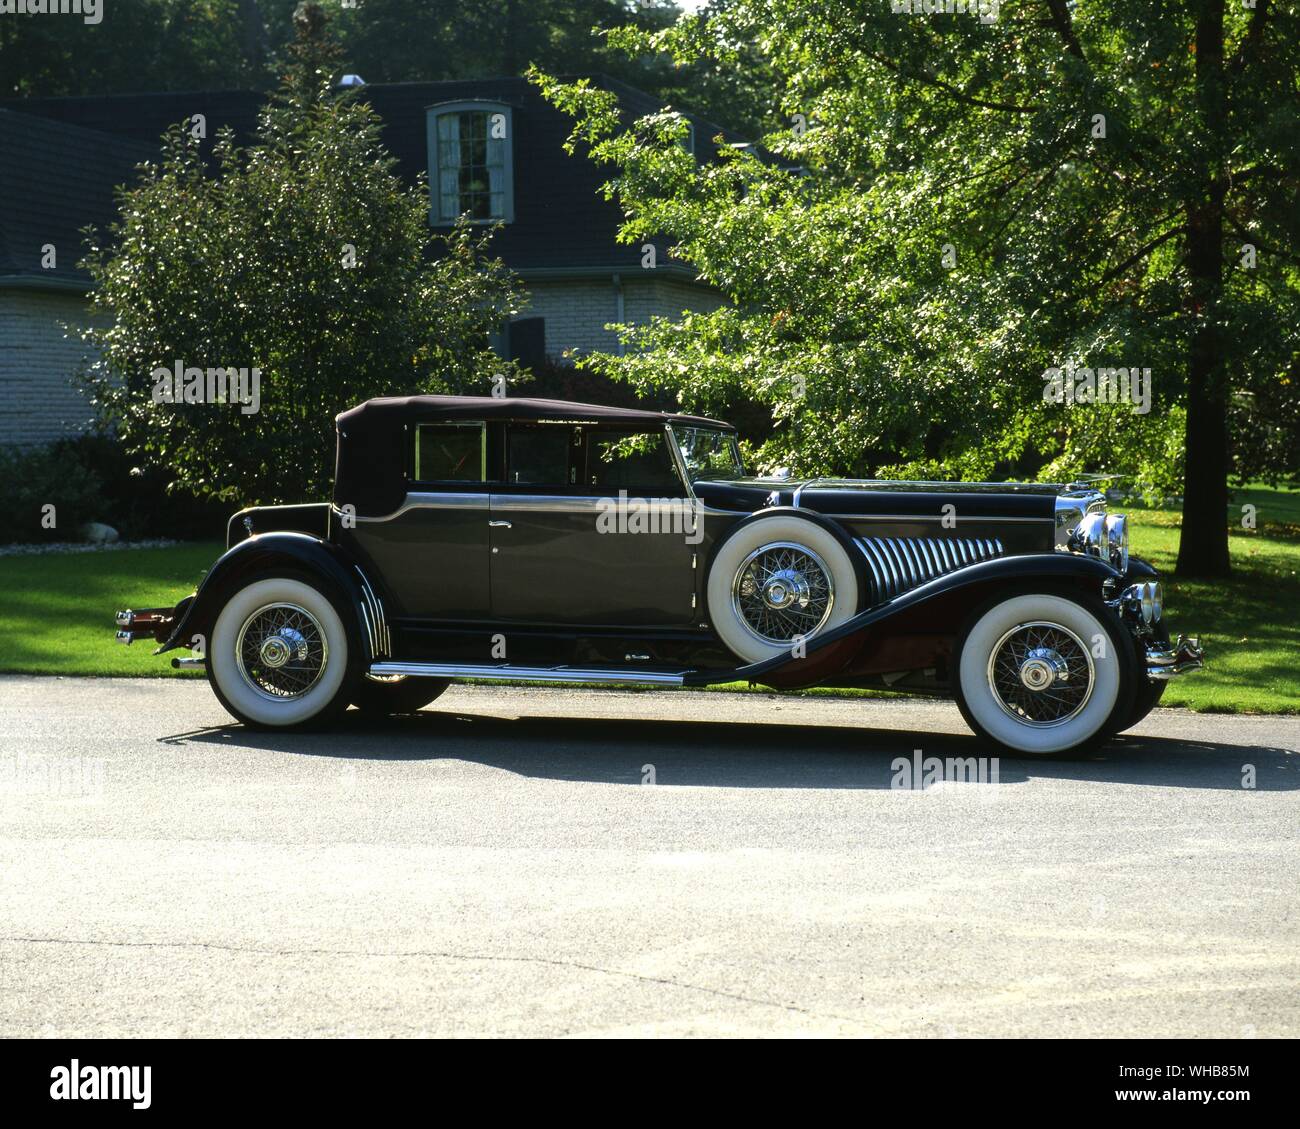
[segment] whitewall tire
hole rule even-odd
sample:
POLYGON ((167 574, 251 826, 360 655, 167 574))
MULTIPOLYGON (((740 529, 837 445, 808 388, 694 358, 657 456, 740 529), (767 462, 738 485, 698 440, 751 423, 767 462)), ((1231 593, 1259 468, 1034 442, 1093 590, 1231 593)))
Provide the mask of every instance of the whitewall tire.
POLYGON ((859 590, 853 562, 837 537, 816 522, 791 515, 777 515, 740 525, 723 543, 714 556, 707 584, 707 603, 711 625, 724 644, 741 660, 754 663, 792 652, 799 636, 807 640, 851 618, 858 610, 859 590))
POLYGON ((1100 601, 1071 593, 1044 592, 999 598, 976 612, 958 642, 954 687, 960 711, 977 734, 998 745, 1020 753, 1051 754, 1086 748, 1108 738, 1132 709, 1134 682, 1131 641, 1100 601))
POLYGON ((317 587, 300 579, 276 576, 254 580, 231 595, 217 619, 208 646, 208 671, 216 694, 228 711, 243 723, 266 728, 289 728, 326 720, 347 707, 350 689, 349 666, 351 656, 347 630, 333 602, 317 587))

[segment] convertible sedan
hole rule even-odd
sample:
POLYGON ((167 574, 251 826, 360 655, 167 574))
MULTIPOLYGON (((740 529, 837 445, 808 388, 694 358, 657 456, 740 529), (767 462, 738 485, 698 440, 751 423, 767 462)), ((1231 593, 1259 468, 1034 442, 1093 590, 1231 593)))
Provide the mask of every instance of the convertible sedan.
POLYGON ((685 686, 742 681, 777 688, 872 687, 954 697, 970 727, 987 743, 1023 753, 1050 754, 1091 746, 1136 723, 1155 706, 1168 680, 1203 665, 1197 640, 1168 637, 1158 573, 1129 552, 1126 517, 1105 513, 1105 497, 1089 485, 977 484, 752 477, 746 474, 732 426, 702 417, 536 399, 417 396, 371 400, 338 416, 336 477, 332 502, 244 509, 229 520, 228 548, 193 594, 174 607, 118 612, 118 640, 154 639, 160 653, 190 648, 173 666, 204 668, 224 708, 246 725, 279 729, 326 724, 349 706, 393 714, 420 709, 456 679, 685 686))

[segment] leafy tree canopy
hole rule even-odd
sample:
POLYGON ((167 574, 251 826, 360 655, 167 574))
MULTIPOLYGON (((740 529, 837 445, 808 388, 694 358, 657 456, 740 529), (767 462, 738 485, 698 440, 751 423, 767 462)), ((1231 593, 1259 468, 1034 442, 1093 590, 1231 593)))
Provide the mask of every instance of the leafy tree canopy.
POLYGON ((1125 471, 1153 492, 1187 491, 1180 572, 1226 571, 1224 511, 1229 463, 1239 476, 1294 474, 1300 447, 1300 214, 1294 206, 1300 178, 1300 20, 1293 5, 1260 0, 1254 9, 1217 0, 1130 5, 1104 0, 1003 2, 995 22, 957 13, 893 12, 889 0, 830 4, 814 0, 737 0, 657 32, 623 27, 610 38, 633 55, 655 51, 724 68, 756 50, 777 88, 783 127, 766 135, 767 155, 735 151, 720 163, 699 166, 680 144, 686 124, 670 111, 629 123, 611 96, 591 85, 535 74, 547 97, 576 116, 575 138, 615 170, 606 188, 624 207, 622 238, 633 243, 666 235, 679 257, 734 301, 720 310, 623 330, 627 355, 591 357, 591 366, 643 389, 672 390, 691 408, 717 412, 746 399, 768 406, 777 426, 756 458, 810 472, 934 477, 1018 474, 1064 479, 1086 471, 1125 471), (1151 369, 1151 412, 1128 404, 1045 404, 1045 371, 1063 366, 1151 369))
POLYGON ((255 143, 240 152, 227 132, 216 139, 210 162, 180 125, 166 135, 161 161, 145 168, 141 184, 120 194, 121 218, 103 242, 94 236, 87 264, 95 282, 94 307, 106 316, 87 335, 102 359, 85 377, 102 416, 144 465, 169 468, 180 491, 252 504, 325 497, 333 471, 333 416, 369 397, 439 391, 489 391, 491 377, 513 371, 488 348, 488 334, 521 304, 519 286, 499 262, 483 257, 484 235, 462 226, 443 239, 428 232, 426 186, 405 187, 379 142, 380 121, 365 104, 327 93, 333 64, 316 11, 308 6, 301 15, 294 66, 279 95, 262 114, 255 143), (154 371, 179 364, 186 368, 260 368, 260 410, 247 414, 233 404, 156 402, 154 371))
MULTIPOLYGON (((774 109, 756 53, 745 68, 717 67, 704 60, 683 64, 656 50, 633 57, 607 47, 603 30, 630 25, 653 31, 670 25, 681 12, 672 0, 361 0, 347 7, 342 0, 322 0, 343 50, 346 69, 372 83, 447 80, 522 74, 529 62, 559 74, 602 71, 674 101, 685 101, 693 110, 732 128, 755 132, 774 109)), ((104 0, 101 22, 89 26, 76 18, 11 18, 0 21, 0 97, 110 94, 145 91, 216 89, 268 89, 274 86, 291 44, 294 0, 104 0)))

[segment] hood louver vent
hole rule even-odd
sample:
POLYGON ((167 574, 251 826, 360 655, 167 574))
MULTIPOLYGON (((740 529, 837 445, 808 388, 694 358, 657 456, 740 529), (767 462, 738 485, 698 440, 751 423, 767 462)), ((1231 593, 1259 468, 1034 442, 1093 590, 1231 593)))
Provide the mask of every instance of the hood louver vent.
POLYGON ((1002 556, 1005 551, 1000 540, 980 538, 868 538, 854 538, 867 559, 876 590, 876 603, 882 603, 938 577, 965 567, 1002 556))

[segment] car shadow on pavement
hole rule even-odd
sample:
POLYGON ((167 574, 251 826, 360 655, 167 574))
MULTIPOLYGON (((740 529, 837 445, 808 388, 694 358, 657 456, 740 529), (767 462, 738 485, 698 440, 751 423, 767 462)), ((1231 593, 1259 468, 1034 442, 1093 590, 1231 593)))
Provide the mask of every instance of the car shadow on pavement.
POLYGON ((708 787, 888 789, 914 777, 918 788, 930 769, 927 757, 944 761, 944 778, 959 787, 1053 779, 1201 789, 1279 791, 1300 789, 1300 752, 1257 744, 1231 744, 1123 734, 1100 751, 1074 756, 1044 758, 998 755, 974 736, 884 728, 632 718, 504 717, 437 709, 377 720, 350 710, 326 732, 265 733, 234 724, 172 735, 160 741, 365 761, 426 762, 461 760, 533 778, 608 783, 708 787))

